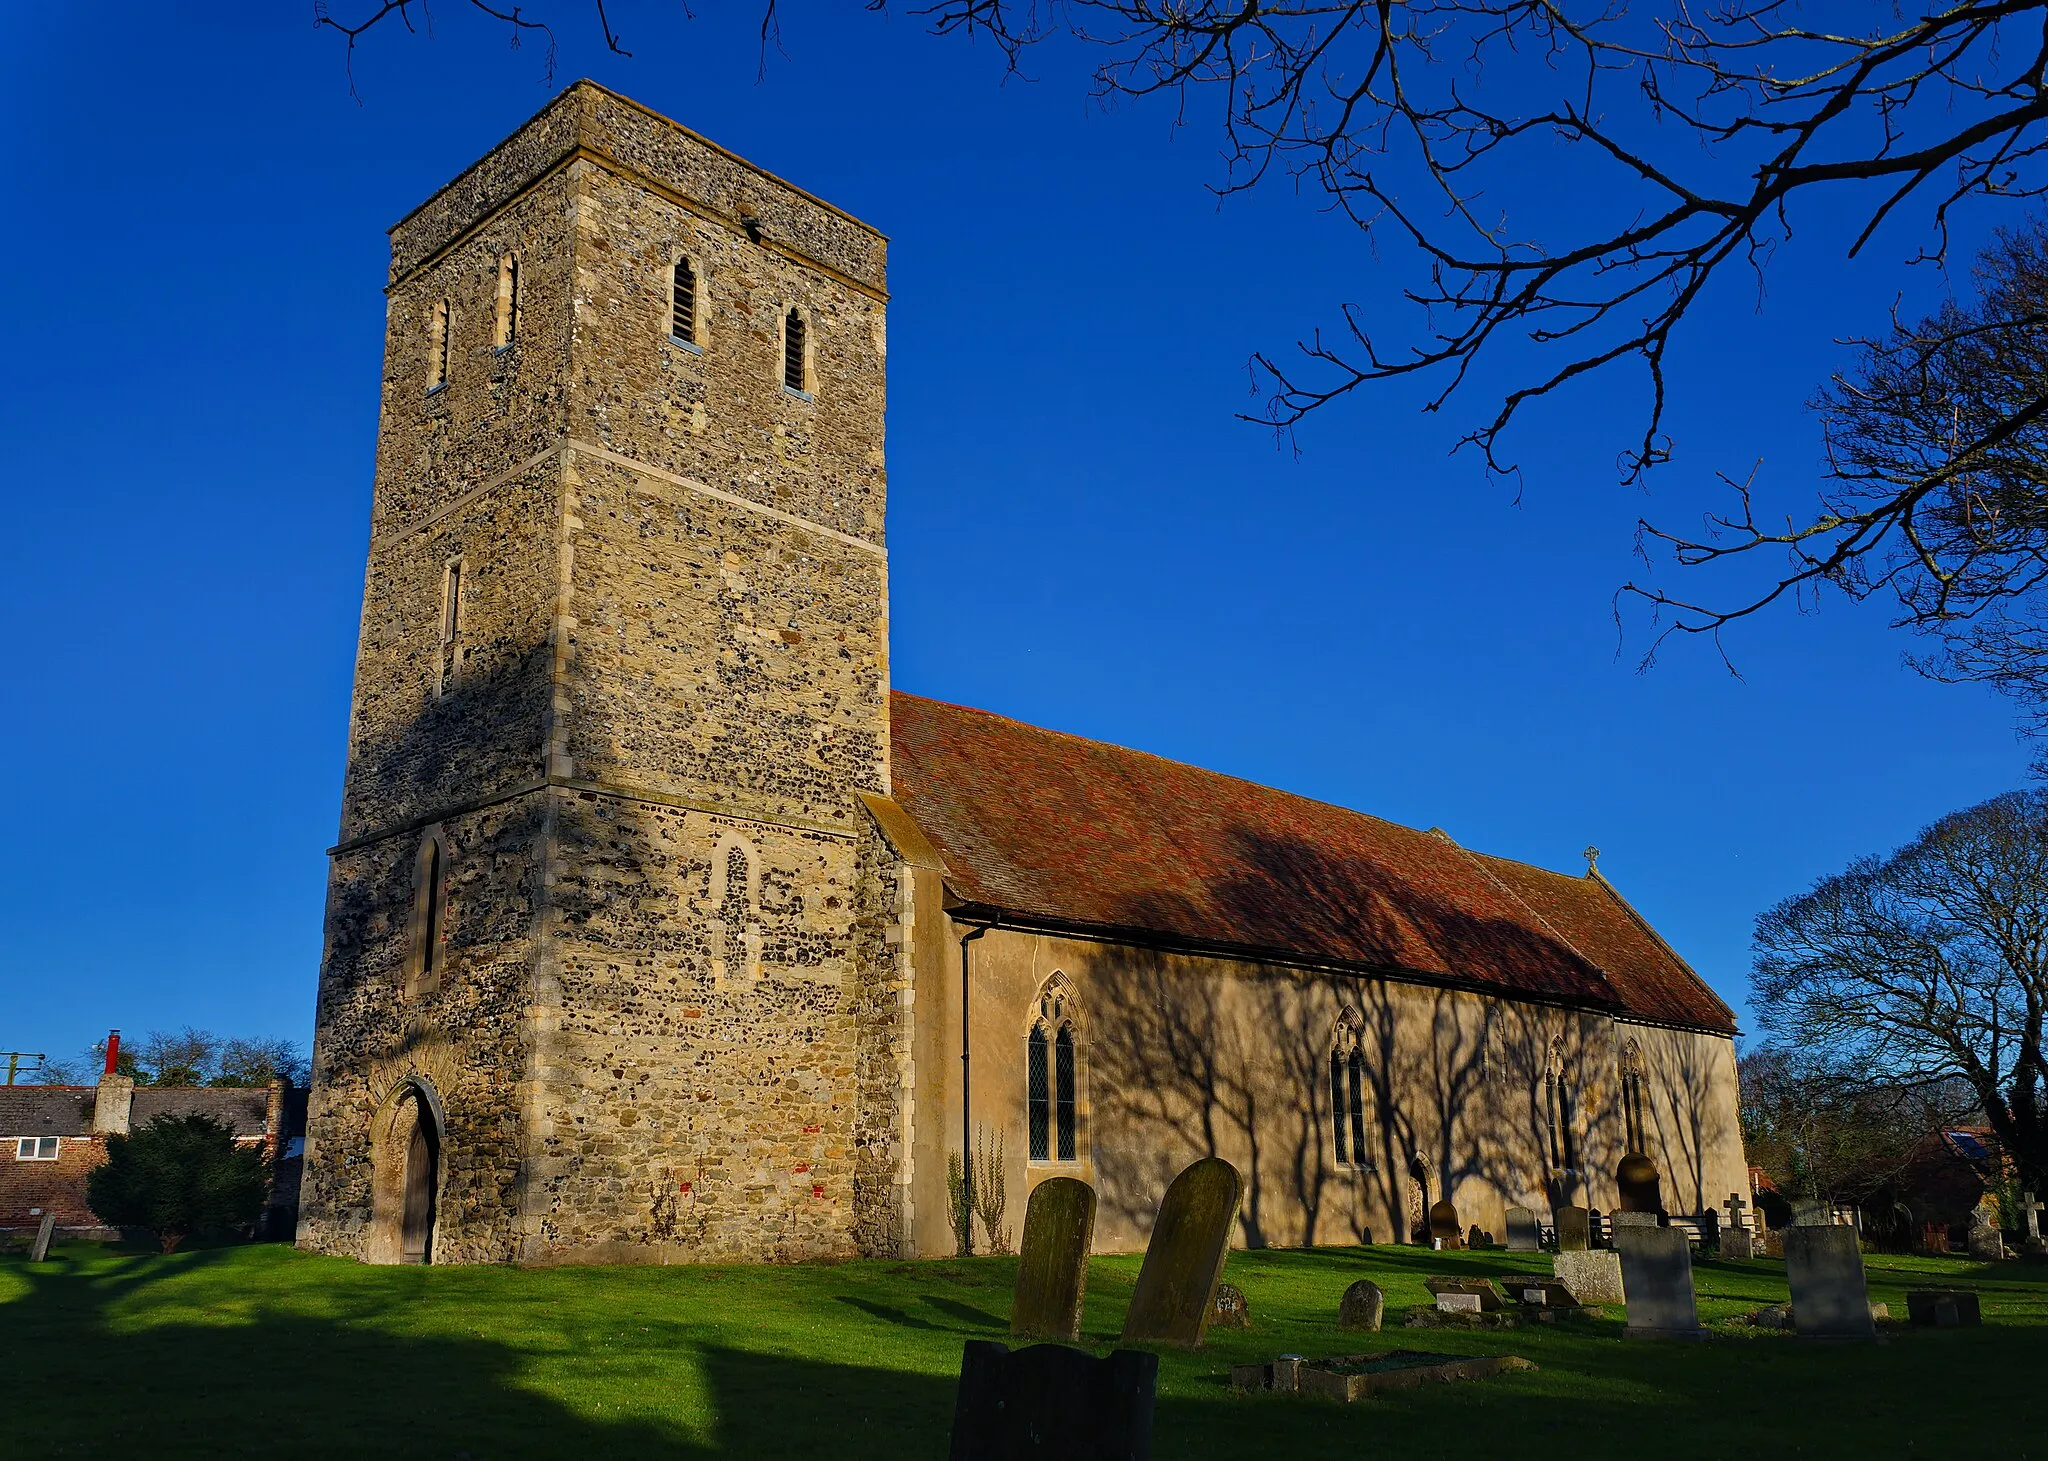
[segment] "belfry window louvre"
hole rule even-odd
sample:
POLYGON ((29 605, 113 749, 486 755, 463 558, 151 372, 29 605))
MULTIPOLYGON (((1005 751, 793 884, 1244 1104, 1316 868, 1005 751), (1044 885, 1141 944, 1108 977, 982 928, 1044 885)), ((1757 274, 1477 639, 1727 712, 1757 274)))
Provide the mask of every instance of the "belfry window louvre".
POLYGON ((687 257, 676 260, 672 274, 670 336, 678 342, 694 345, 697 339, 698 285, 696 273, 687 257))
POLYGON ((1028 1092, 1030 1160, 1040 1162, 1049 1161, 1051 1150, 1051 1127, 1049 1059, 1050 1055, 1049 1043, 1042 1027, 1032 1029, 1028 1047, 1028 1092))
POLYGON ((800 310, 792 306, 786 315, 784 335, 783 384, 787 390, 800 394, 806 392, 805 379, 806 323, 800 310))

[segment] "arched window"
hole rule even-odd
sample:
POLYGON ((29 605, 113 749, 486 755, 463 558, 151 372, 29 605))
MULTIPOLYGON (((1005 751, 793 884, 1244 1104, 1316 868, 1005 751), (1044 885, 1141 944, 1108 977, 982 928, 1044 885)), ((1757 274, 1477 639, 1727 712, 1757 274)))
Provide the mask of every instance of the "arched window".
POLYGON ((806 322, 802 313, 797 307, 791 306, 787 313, 784 324, 783 383, 785 389, 798 394, 806 394, 806 322))
POLYGON ((1336 1163, 1341 1167, 1366 1167, 1371 1165, 1366 1142, 1365 1123, 1365 1063, 1356 1028, 1347 1018, 1340 1026, 1332 1047, 1329 1067, 1333 1144, 1336 1163))
POLYGON ((448 301, 442 299, 433 305, 429 325, 429 337, 428 388, 429 392, 441 389, 448 383, 450 371, 450 311, 448 301))
POLYGON ((499 262, 494 327, 494 348, 501 350, 508 348, 516 339, 518 320, 518 261, 509 253, 500 258, 499 262))
POLYGON ((1547 1116, 1549 1152, 1553 1169, 1578 1170, 1578 1158, 1575 1129, 1576 1123, 1575 1100, 1565 1079, 1562 1043, 1558 1042, 1552 1047, 1544 1082, 1544 1108, 1547 1116))
POLYGON ((434 992, 440 985, 446 965, 446 933, 445 886, 447 875, 447 854, 442 830, 437 826, 429 829, 423 838, 415 862, 415 887, 406 983, 406 994, 415 996, 434 992))
POLYGON ((1073 993, 1062 975, 1054 974, 1041 992, 1027 1038, 1027 1100, 1029 1159, 1033 1162, 1073 1163, 1079 1160, 1079 1050, 1073 993))
POLYGON ((698 281, 695 268, 687 257, 678 257, 672 271, 670 335, 673 340, 694 347, 698 342, 698 281))
POLYGON ((711 963, 714 987, 724 987, 729 980, 750 983, 759 978, 763 940, 759 900, 759 878, 756 849, 738 834, 727 834, 714 854, 709 890, 711 905, 711 963))
POLYGON ((1625 1044, 1621 1062, 1621 1098, 1627 1150, 1633 1153, 1646 1152, 1647 1137, 1644 1104, 1644 1080, 1642 1056, 1638 1043, 1632 1039, 1625 1044))

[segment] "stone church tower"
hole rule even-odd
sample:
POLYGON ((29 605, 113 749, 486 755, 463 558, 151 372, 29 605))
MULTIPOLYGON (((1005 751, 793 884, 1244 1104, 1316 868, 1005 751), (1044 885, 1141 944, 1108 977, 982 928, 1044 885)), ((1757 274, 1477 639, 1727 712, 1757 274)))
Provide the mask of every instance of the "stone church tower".
POLYGON ((394 227, 375 486, 340 835, 332 854, 300 1246, 379 1261, 623 1260, 669 1250, 706 1258, 783 1258, 894 1250, 902 1207, 894 970, 859 797, 887 795, 889 770, 884 442, 885 240, 871 228, 615 94, 582 82, 394 227))

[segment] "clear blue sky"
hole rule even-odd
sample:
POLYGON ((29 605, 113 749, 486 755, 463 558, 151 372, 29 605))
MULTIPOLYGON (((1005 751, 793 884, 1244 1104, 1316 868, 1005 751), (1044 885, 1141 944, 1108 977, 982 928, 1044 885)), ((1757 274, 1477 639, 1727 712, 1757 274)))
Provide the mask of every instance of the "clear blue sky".
MULTIPOLYGON (((1816 435, 1800 404, 1841 357, 1834 339, 1879 325, 1904 277, 1898 238, 1853 269, 1820 244, 1785 254, 1760 309, 1752 285, 1724 289, 1679 343, 1673 427, 1684 456, 1645 496, 1614 481, 1634 391, 1617 376, 1534 420, 1521 503, 1448 451, 1461 417, 1425 417, 1399 392, 1356 396, 1309 424, 1294 455, 1232 415, 1249 404, 1245 358, 1323 323, 1339 299, 1381 300, 1391 281, 1351 231, 1282 187, 1217 206, 1215 134, 1155 106, 1094 107, 1070 56, 1048 55, 1035 82, 1009 82, 988 49, 925 36, 911 19, 806 3, 784 10, 784 49, 758 84, 750 12, 684 23, 677 5, 613 5, 636 59, 603 55, 578 0, 562 0, 560 83, 588 73, 867 219, 891 235, 890 419, 893 678, 899 687, 1150 750, 1452 834, 1464 844, 1568 870, 1596 843, 1608 874, 1738 1008, 1755 913, 1861 853, 1892 847, 1934 816, 2021 783, 2028 759, 1999 700, 1914 676, 1878 609, 1775 614, 1732 637, 1743 680, 1694 643, 1638 675, 1639 630, 1618 643, 1609 597, 1628 576, 1638 511, 1695 521, 1711 472, 1762 459, 1776 484, 1810 485, 1816 435)), ((540 56, 443 0, 433 38, 383 34, 358 55, 352 101, 336 37, 312 31, 309 7, 8 7, 0 17, 7 348, 0 352, 11 672, 0 736, 12 807, 0 874, 0 1047, 73 1053, 105 1032, 186 1024, 309 1041, 328 845, 336 827, 380 372, 386 227, 544 103, 540 56)))

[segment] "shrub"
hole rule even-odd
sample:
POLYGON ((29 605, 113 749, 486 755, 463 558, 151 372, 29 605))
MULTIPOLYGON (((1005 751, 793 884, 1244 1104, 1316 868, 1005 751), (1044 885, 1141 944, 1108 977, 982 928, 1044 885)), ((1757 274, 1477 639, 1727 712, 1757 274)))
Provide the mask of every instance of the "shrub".
POLYGON ((130 1135, 108 1137, 108 1159, 88 1176, 87 1197, 99 1220, 113 1226, 143 1228, 155 1234, 163 1252, 170 1253, 188 1235, 226 1229, 256 1219, 265 1203, 267 1183, 262 1149, 238 1147, 231 1127, 207 1115, 161 1115, 130 1135))

